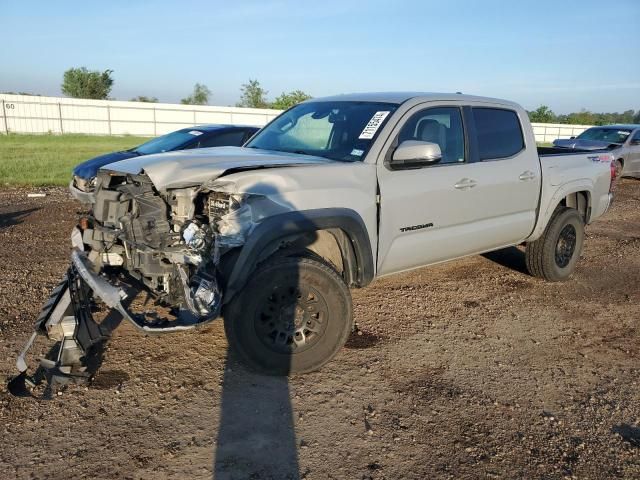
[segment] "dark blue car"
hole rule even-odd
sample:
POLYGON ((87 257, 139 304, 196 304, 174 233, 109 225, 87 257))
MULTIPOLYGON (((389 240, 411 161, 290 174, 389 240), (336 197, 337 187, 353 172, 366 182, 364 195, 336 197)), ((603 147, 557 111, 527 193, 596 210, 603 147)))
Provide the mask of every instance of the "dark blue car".
POLYGON ((97 171, 104 166, 122 160, 143 155, 154 154, 177 150, 225 146, 241 146, 260 128, 251 126, 225 125, 201 125, 179 130, 153 139, 129 150, 105 154, 86 161, 76 166, 73 171, 73 177, 70 187, 71 193, 82 202, 90 202, 94 188, 97 171))

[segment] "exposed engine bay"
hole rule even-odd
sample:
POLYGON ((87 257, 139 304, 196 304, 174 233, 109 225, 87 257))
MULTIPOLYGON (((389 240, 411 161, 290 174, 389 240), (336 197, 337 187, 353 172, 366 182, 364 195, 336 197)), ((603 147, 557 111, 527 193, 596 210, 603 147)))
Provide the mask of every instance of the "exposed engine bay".
POLYGON ((91 347, 110 335, 93 318, 91 313, 95 300, 100 300, 146 333, 179 331, 199 326, 218 317, 222 306, 223 279, 219 269, 221 258, 232 249, 242 246, 254 223, 248 199, 261 196, 235 193, 232 182, 215 182, 214 186, 200 186, 159 192, 147 175, 101 171, 97 178, 95 201, 89 214, 82 216, 72 234, 71 265, 65 276, 43 307, 35 326, 35 331, 18 357, 17 364, 20 374, 10 382, 9 389, 23 395, 26 385, 35 386, 46 376, 50 378, 50 384, 83 381, 88 378, 84 359, 91 347), (167 307, 172 314, 160 319, 156 312, 132 313, 123 302, 133 292, 120 286, 133 282, 120 282, 123 276, 136 281, 139 285, 132 290, 147 290, 159 306, 167 307), (34 377, 27 376, 26 353, 31 347, 38 333, 61 343, 55 359, 40 359, 40 368, 34 377))
POLYGON ((132 175, 106 171, 101 171, 98 177, 95 201, 91 215, 81 219, 82 242, 90 260, 97 269, 108 271, 124 270, 141 283, 154 295, 158 303, 176 309, 175 313, 182 323, 197 323, 214 318, 219 314, 222 300, 221 283, 218 273, 219 259, 231 249, 242 245, 253 224, 251 209, 244 194, 233 193, 231 184, 219 183, 214 191, 205 186, 171 190, 165 193, 158 192, 145 174, 132 175))

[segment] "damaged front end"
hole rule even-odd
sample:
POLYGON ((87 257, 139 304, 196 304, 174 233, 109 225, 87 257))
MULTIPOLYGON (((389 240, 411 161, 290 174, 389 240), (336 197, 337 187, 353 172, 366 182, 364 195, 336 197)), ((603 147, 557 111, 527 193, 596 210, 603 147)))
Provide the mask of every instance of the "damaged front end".
POLYGON ((27 376, 26 354, 39 332, 60 343, 56 359, 41 360, 41 366, 53 373, 59 383, 87 378, 85 359, 90 348, 109 334, 91 315, 95 300, 101 301, 144 333, 161 333, 187 330, 208 323, 219 316, 223 301, 224 278, 222 264, 228 253, 244 244, 247 236, 255 225, 249 196, 235 192, 232 182, 211 182, 204 186, 158 191, 145 173, 129 174, 101 170, 98 175, 94 202, 90 214, 81 218, 72 235, 71 265, 63 281, 53 292, 36 323, 34 333, 17 360, 20 377, 28 383, 35 383, 34 379, 27 376), (131 308, 131 300, 143 289, 159 309, 140 311, 131 308))

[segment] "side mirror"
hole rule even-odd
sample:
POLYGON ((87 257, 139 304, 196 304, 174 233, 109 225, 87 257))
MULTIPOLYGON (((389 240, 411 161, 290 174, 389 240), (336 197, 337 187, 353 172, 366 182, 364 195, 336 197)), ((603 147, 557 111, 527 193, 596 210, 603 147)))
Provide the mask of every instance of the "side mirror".
POLYGON ((576 137, 575 136, 571 136, 570 139, 575 139, 576 137))
POLYGON ((418 168, 438 163, 442 158, 441 150, 438 144, 429 142, 410 140, 406 140, 399 145, 393 153, 391 161, 389 165, 391 169, 397 170, 406 169, 418 168))

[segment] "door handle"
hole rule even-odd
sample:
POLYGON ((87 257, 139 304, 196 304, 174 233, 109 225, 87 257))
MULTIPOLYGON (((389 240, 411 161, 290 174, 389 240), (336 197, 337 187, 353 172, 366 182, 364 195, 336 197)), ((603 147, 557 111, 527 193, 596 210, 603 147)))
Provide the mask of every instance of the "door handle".
POLYGON ((519 180, 523 181, 527 181, 532 180, 536 178, 536 176, 533 172, 529 171, 526 171, 519 175, 519 180))
POLYGON ((464 178, 460 180, 454 185, 454 188, 462 190, 469 189, 475 187, 478 183, 474 180, 466 178, 464 178))

